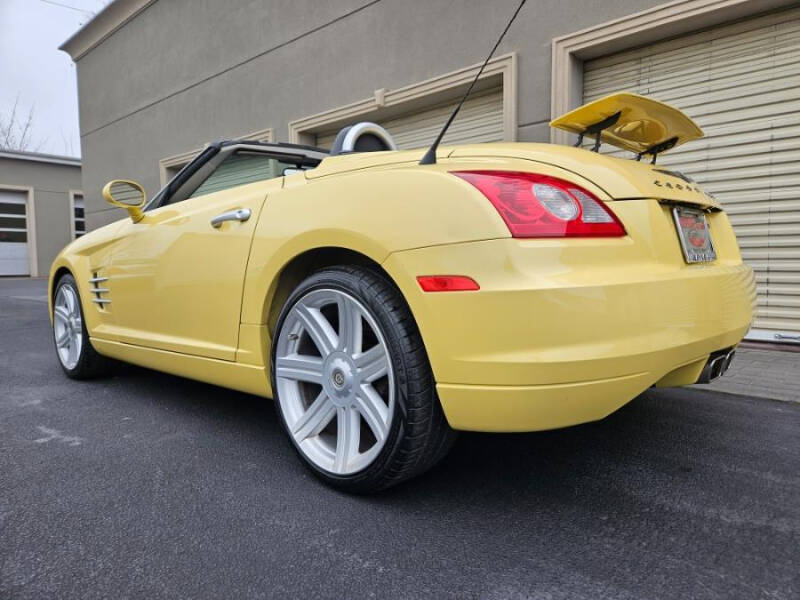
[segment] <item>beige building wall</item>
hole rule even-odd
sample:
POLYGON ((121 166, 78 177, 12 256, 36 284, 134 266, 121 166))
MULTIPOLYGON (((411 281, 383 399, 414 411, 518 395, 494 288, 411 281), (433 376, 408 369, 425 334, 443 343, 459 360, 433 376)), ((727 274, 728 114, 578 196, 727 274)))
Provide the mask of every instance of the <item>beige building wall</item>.
MULTIPOLYGON (((270 128, 277 142, 308 139, 307 131, 325 133, 329 125, 318 118, 332 110, 334 121, 348 113, 343 107, 355 104, 354 114, 370 115, 370 106, 385 110, 384 119, 396 118, 389 111, 400 108, 423 110, 452 99, 467 86, 461 74, 485 59, 516 7, 519 0, 339 0, 325 3, 316 0, 199 2, 191 0, 117 0, 63 47, 77 63, 84 176, 89 230, 125 215, 103 203, 99 190, 111 178, 132 178, 142 182, 150 196, 161 186, 161 161, 203 147, 204 143, 270 128)), ((657 5, 660 0, 603 0, 587 11, 585 0, 539 0, 528 2, 496 53, 496 57, 514 55, 515 74, 508 73, 508 104, 502 116, 514 115, 505 137, 522 141, 547 141, 550 115, 550 43, 553 37, 657 5)))

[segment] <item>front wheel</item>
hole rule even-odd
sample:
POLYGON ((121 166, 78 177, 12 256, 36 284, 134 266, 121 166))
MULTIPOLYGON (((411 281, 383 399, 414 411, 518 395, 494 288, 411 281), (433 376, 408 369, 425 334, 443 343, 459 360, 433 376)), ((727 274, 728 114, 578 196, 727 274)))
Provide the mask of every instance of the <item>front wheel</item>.
POLYGON ((103 373, 107 367, 107 361, 95 351, 91 344, 84 320, 83 312, 76 282, 71 275, 65 275, 58 280, 53 300, 53 333, 57 356, 60 364, 66 375, 73 379, 87 379, 103 373))
POLYGON ((381 490, 427 470, 446 454, 456 436, 446 423, 437 397, 431 370, 418 329, 399 290, 379 272, 357 267, 335 267, 313 274, 300 284, 286 301, 280 316, 272 350, 272 380, 283 425, 302 460, 321 480, 350 492, 371 492, 381 490))

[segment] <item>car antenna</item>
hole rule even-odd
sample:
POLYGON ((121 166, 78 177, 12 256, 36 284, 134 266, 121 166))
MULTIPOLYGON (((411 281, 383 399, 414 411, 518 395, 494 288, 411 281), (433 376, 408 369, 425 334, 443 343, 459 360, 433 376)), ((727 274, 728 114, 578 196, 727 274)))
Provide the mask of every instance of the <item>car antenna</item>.
POLYGON ((436 164, 436 151, 443 137, 477 82, 481 74, 501 42, 527 0, 522 0, 489 54, 475 76, 466 92, 450 116, 442 129, 433 143, 419 162, 420 165, 436 164))

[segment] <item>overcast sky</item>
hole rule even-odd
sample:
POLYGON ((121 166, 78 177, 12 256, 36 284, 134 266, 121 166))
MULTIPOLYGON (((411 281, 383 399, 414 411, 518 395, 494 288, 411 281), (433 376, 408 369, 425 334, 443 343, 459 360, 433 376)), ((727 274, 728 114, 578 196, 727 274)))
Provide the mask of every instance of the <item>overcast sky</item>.
POLYGON ((80 148, 75 67, 68 55, 57 48, 111 0, 0 0, 0 114, 8 115, 18 95, 19 107, 26 116, 29 107, 34 106, 34 124, 33 139, 34 145, 42 144, 38 151, 55 154, 80 156, 80 148))

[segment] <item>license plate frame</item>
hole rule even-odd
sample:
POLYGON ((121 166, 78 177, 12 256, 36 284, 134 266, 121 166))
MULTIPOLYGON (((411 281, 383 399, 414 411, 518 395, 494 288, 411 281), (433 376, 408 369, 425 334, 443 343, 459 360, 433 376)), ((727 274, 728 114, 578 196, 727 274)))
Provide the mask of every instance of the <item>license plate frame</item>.
POLYGON ((672 211, 677 233, 681 246, 685 262, 690 264, 703 263, 715 261, 717 257, 706 215, 702 210, 681 206, 674 206, 672 211))

